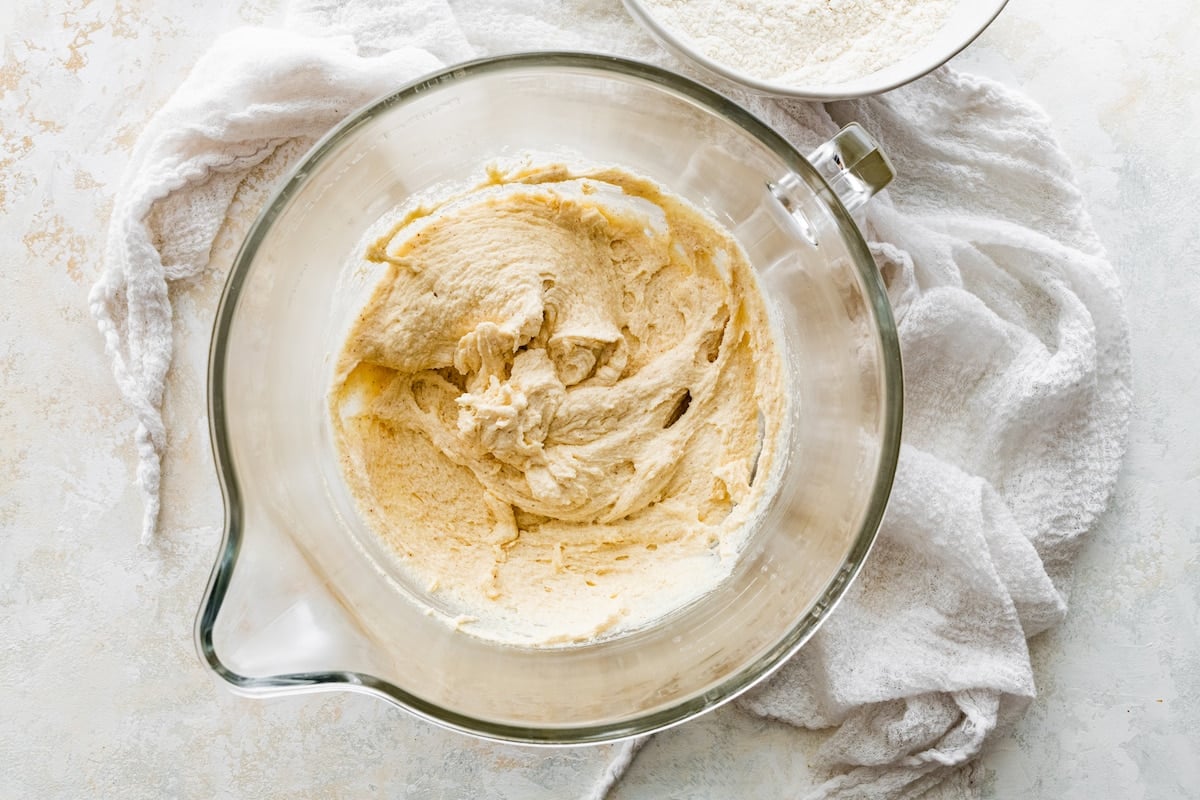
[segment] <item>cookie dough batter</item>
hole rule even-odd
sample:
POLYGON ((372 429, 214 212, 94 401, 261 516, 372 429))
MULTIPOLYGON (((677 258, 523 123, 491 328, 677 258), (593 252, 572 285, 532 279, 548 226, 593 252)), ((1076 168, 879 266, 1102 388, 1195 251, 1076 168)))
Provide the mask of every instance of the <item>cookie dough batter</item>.
POLYGON ((337 364, 330 412, 346 476, 363 513, 432 604, 471 633, 511 643, 542 645, 583 641, 644 625, 709 590, 728 573, 762 500, 785 413, 780 358, 752 269, 736 242, 713 221, 651 182, 615 168, 576 172, 557 166, 490 175, 488 183, 437 206, 411 211, 368 249, 366 260, 384 265, 382 278, 351 329, 337 364))

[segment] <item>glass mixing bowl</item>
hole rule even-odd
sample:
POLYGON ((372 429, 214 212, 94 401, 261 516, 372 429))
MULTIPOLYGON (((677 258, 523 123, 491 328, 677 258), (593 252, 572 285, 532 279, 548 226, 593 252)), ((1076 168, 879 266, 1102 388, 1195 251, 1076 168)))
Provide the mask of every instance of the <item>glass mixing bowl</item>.
POLYGON ((851 127, 806 159, 768 127, 715 92, 661 69, 609 56, 540 53, 477 61, 421 80, 354 115, 313 149, 255 222, 231 271, 217 317, 210 359, 209 395, 212 438, 227 510, 223 543, 197 619, 196 635, 201 657, 233 690, 254 695, 333 689, 368 691, 441 724, 482 736, 526 742, 570 744, 609 740, 659 729, 713 708, 769 674, 809 638, 860 569, 884 512, 897 458, 901 415, 901 369, 896 333, 880 277, 846 205, 857 206, 892 176, 888 164, 858 127, 851 127), (506 646, 468 635, 424 613, 422 592, 397 571, 358 513, 339 469, 326 406, 333 359, 368 287, 348 259, 371 224, 412 197, 480 179, 487 164, 526 152, 617 165, 650 178, 703 209, 733 232, 750 257, 780 331, 792 417, 781 482, 729 577, 713 591, 648 627, 607 640, 550 649, 506 646))

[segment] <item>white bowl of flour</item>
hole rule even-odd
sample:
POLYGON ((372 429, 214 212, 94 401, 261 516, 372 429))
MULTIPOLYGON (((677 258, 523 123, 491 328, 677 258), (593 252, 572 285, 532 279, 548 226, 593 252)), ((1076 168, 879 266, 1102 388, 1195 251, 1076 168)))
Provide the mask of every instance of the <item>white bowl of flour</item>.
POLYGON ((633 16, 675 54, 717 75, 758 92, 818 100, 833 100, 871 95, 898 87, 936 69, 972 42, 1002 10, 1008 0, 623 0, 633 16))

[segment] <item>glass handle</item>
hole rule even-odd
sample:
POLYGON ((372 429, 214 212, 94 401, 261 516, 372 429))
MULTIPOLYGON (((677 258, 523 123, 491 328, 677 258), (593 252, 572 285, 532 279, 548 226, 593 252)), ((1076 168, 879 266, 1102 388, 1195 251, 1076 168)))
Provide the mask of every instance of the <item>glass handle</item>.
POLYGON ((871 197, 890 183, 896 174, 890 161, 872 137, 857 123, 852 122, 841 129, 836 135, 813 151, 808 158, 849 212, 853 212, 864 205, 871 197))

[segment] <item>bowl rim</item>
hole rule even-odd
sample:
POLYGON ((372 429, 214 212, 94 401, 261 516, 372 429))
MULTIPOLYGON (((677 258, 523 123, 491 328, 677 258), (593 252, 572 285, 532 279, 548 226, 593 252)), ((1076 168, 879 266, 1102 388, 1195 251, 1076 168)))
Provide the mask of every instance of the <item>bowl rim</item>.
POLYGON ((780 134, 736 104, 711 89, 666 69, 616 56, 578 52, 560 51, 511 54, 474 60, 425 75, 359 109, 319 140, 282 181, 251 225, 227 277, 214 322, 208 364, 208 401, 210 438, 225 510, 221 544, 196 617, 193 636, 201 660, 237 694, 257 696, 336 690, 363 692, 379 696, 434 724, 488 739, 542 745, 575 745, 614 741, 672 727, 729 701, 769 676, 812 636, 858 574, 875 538, 889 498, 899 452, 903 388, 897 331, 882 279, 855 222, 813 167, 780 134), (875 318, 881 366, 882 433, 873 489, 860 528, 842 565, 808 610, 779 641, 753 661, 742 664, 712 687, 666 706, 615 722, 577 726, 522 726, 481 719, 443 708, 376 676, 352 671, 317 671, 254 677, 239 674, 221 661, 214 643, 214 627, 234 572, 243 539, 243 504, 229 444, 225 402, 225 365, 230 329, 244 284, 266 233, 308 180, 314 168, 354 131, 380 113, 444 83, 520 68, 584 70, 643 81, 696 103, 740 126, 781 157, 828 205, 850 252, 875 318))
POLYGON ((870 81, 871 73, 851 83, 836 84, 798 85, 756 78, 709 57, 687 43, 686 39, 661 22, 640 0, 623 0, 626 10, 656 40, 684 62, 689 62, 714 75, 761 94, 820 101, 834 101, 860 98, 889 91, 921 78, 949 61, 972 43, 1000 15, 1009 0, 990 0, 995 6, 980 17, 980 21, 971 27, 971 32, 965 39, 943 52, 938 52, 918 61, 904 76, 887 80, 870 81), (853 85, 854 91, 846 91, 837 87, 853 85))

